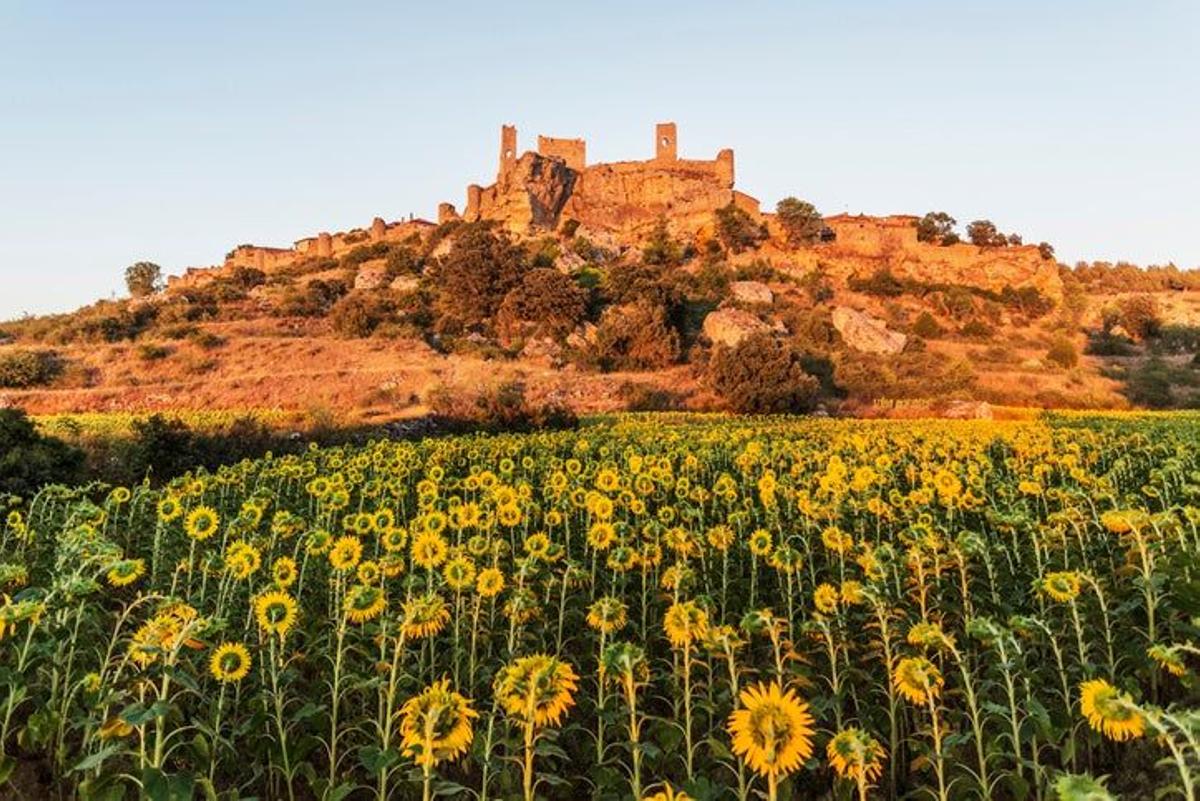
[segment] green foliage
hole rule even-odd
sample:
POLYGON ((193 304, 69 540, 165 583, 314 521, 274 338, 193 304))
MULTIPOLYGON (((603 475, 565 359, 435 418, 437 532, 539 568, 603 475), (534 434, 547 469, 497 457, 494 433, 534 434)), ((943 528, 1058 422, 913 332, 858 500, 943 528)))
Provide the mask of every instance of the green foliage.
POLYGON ((1080 356, 1075 345, 1068 337, 1060 336, 1055 338, 1046 355, 1046 360, 1063 368, 1073 368, 1078 364, 1080 356))
MULTIPOLYGON (((1145 294, 1139 294, 1120 299, 1116 306, 1115 322, 1123 327, 1135 339, 1144 340, 1157 336, 1163 324, 1159 305, 1155 297, 1145 294)), ((1110 311, 1105 315, 1106 330, 1114 320, 1110 311)))
POLYGON ((815 243, 821 239, 826 229, 823 218, 814 205, 808 202, 789 196, 779 201, 776 206, 776 219, 783 230, 787 243, 794 247, 815 243))
POLYGON ((552 268, 535 268, 524 275, 520 285, 511 290, 502 303, 497 316, 499 326, 514 333, 522 322, 534 323, 534 334, 560 338, 569 333, 584 319, 587 309, 588 293, 570 277, 552 268))
POLYGON ((519 284, 528 268, 524 249, 512 243, 506 235, 495 233, 489 225, 472 222, 457 231, 450 251, 437 267, 433 283, 437 288, 436 308, 441 316, 464 326, 484 325, 491 322, 507 294, 519 284))
POLYGON ((988 248, 1021 244, 1021 239, 1017 234, 1006 235, 1000 232, 992 221, 984 219, 971 222, 967 228, 968 239, 976 246, 988 248))
POLYGON ((42 486, 51 483, 69 483, 78 479, 83 463, 83 453, 58 439, 41 435, 22 409, 0 409, 0 494, 9 493, 20 496, 29 496, 42 486))
POLYGON ((364 338, 369 336, 383 323, 391 317, 393 308, 390 298, 376 294, 365 292, 352 292, 341 299, 330 309, 329 318, 333 330, 341 336, 348 338, 364 338))
POLYGON ((162 271, 159 265, 146 261, 139 261, 126 268, 125 275, 126 286, 132 297, 144 297, 160 291, 162 287, 162 271))
POLYGON ((755 222, 748 212, 732 202, 714 212, 717 237, 726 250, 736 254, 748 250, 756 249, 769 235, 764 225, 755 222))
POLYGON ((1130 370, 1127 375, 1124 393, 1133 404, 1154 409, 1169 408, 1173 404, 1172 385, 1172 371, 1165 361, 1158 358, 1151 358, 1130 370))
POLYGON ((848 286, 852 291, 885 297, 898 297, 909 291, 909 285, 897 278, 886 268, 880 268, 866 278, 860 278, 853 275, 848 281, 848 286))
POLYGON ((442 385, 433 389, 426 398, 426 404, 442 426, 451 430, 471 430, 516 432, 540 429, 573 429, 578 423, 578 419, 567 407, 551 402, 534 403, 530 400, 524 383, 517 381, 506 381, 469 390, 442 385))
POLYGON ((282 316, 317 317, 324 316, 350 290, 344 281, 333 279, 313 279, 302 286, 288 291, 274 310, 275 314, 282 316))
POLYGON ((49 383, 63 373, 63 361, 54 350, 5 350, 0 352, 0 387, 18 389, 44 385, 49 383))
POLYGON ((957 243, 960 239, 954 229, 957 221, 946 212, 928 212, 917 222, 917 241, 946 246, 957 243))
POLYGON ((912 328, 912 333, 924 339, 930 340, 939 338, 945 334, 945 330, 928 311, 923 311, 918 316, 914 322, 912 328))
POLYGON ((663 267, 677 266, 684 260, 684 247, 671 236, 665 217, 661 217, 658 221, 642 251, 642 259, 645 264, 663 267))
POLYGON ((609 307, 603 313, 598 323, 592 360, 601 370, 647 370, 665 367, 677 361, 680 355, 681 344, 678 330, 669 324, 666 311, 662 306, 644 300, 633 303, 609 307))
POLYGON ((807 412, 813 408, 819 395, 820 382, 805 370, 805 354, 786 340, 764 331, 747 337, 734 347, 718 346, 712 354, 707 371, 708 384, 730 409, 738 413, 758 414, 807 412))
POLYGON ((1055 253, 1055 248, 1048 242, 1043 241, 1038 244, 1039 255, 1045 260, 1053 260, 1055 253))

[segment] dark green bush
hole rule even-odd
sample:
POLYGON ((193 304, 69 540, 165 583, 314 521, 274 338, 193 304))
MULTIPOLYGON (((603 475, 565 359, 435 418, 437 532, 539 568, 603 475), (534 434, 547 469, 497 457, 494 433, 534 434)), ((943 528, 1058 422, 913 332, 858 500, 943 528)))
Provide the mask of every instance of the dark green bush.
POLYGON ((1046 360, 1065 368, 1075 367, 1079 361, 1078 349, 1070 339, 1061 335, 1054 340, 1046 355, 1046 360))
POLYGON ((79 479, 84 459, 83 452, 55 438, 41 435, 22 409, 0 409, 0 494, 9 493, 21 496, 32 496, 41 486, 52 483, 72 484, 79 479))
POLYGON ((55 351, 18 350, 14 351, 0 352, 0 387, 9 388, 26 388, 48 384, 60 375, 64 368, 63 361, 55 351))
POLYGON ((329 317, 333 330, 341 336, 349 338, 362 338, 370 336, 376 328, 391 317, 394 310, 390 299, 382 296, 363 292, 352 292, 341 299, 330 309, 329 317))
POLYGON ((707 381, 712 390, 735 412, 755 414, 807 412, 814 407, 819 395, 820 381, 805 370, 805 354, 785 340, 765 332, 749 336, 734 347, 719 346, 714 350, 707 369, 707 381))

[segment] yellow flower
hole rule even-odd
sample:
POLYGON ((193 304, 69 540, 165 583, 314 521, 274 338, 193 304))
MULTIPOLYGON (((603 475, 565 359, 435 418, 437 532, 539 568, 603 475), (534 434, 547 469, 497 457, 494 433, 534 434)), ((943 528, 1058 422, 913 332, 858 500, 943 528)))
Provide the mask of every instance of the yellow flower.
POLYGON ((840 555, 848 553, 854 547, 854 541, 852 537, 836 526, 829 526, 822 531, 822 541, 825 547, 829 550, 840 555))
POLYGON ((564 714, 575 703, 573 695, 577 687, 578 677, 569 663, 545 654, 537 654, 517 659, 500 670, 495 679, 496 698, 507 714, 537 728, 558 724, 564 714))
POLYGON ((110 568, 106 575, 106 579, 110 585, 117 588, 126 586, 131 584, 145 574, 146 568, 144 560, 140 559, 126 559, 118 562, 110 568))
POLYGON ((356 567, 362 556, 362 544, 358 537, 351 535, 342 535, 335 540, 329 552, 329 561, 334 570, 341 572, 346 572, 356 567))
POLYGON ((210 674, 218 681, 224 683, 235 683, 241 681, 249 672, 251 665, 251 658, 246 646, 241 643, 226 642, 216 648, 212 653, 209 664, 210 674))
POLYGON ((816 587, 813 593, 813 600, 816 610, 821 613, 827 615, 835 614, 837 612, 840 599, 839 589, 828 583, 822 583, 816 587))
POLYGON ((407 637, 418 639, 433 636, 440 632, 450 618, 450 613, 443 598, 435 593, 413 597, 403 605, 403 614, 402 633, 407 637))
POLYGON ((719 525, 707 530, 706 538, 711 547, 718 551, 723 552, 727 550, 732 544, 734 540, 734 533, 730 527, 725 525, 719 525))
POLYGON ((842 603, 851 606, 861 604, 865 599, 863 587, 861 583, 855 580, 846 580, 841 583, 840 590, 840 595, 842 603))
POLYGON ((446 560, 449 550, 449 546, 445 540, 439 533, 432 531, 425 531, 414 537, 411 548, 413 562, 418 566, 425 569, 432 570, 446 560))
POLYGON ((282 556, 276 559, 272 567, 272 575, 275 585, 281 589, 286 589, 290 587, 295 583, 298 573, 297 566, 295 560, 287 556, 282 556))
POLYGON ((850 727, 838 732, 827 745, 826 754, 831 765, 839 776, 865 786, 870 786, 882 775, 882 761, 887 752, 876 739, 866 732, 854 727, 850 727))
POLYGON ((526 553, 530 556, 539 559, 545 558, 550 551, 551 541, 545 533, 537 532, 526 537, 523 543, 523 547, 526 553))
POLYGON ((386 597, 380 586, 366 584, 357 584, 352 586, 347 590, 343 603, 343 610, 348 620, 353 623, 364 623, 378 617, 386 607, 386 597))
POLYGON ((1081 578, 1079 573, 1072 571, 1046 573, 1041 583, 1042 591, 1056 601, 1065 603, 1074 600, 1079 594, 1081 590, 1081 578))
POLYGON ((359 563, 356 570, 356 576, 359 582, 363 584, 377 584, 381 575, 381 569, 379 563, 372 560, 364 560, 359 563))
POLYGON ((694 801, 694 799, 682 790, 676 791, 669 784, 663 786, 663 789, 652 794, 644 796, 643 801, 694 801))
POLYGON ((765 556, 769 555, 772 549, 772 541, 771 534, 764 529, 757 529, 750 535, 749 542, 749 548, 752 554, 756 556, 765 556))
POLYGON ((219 517, 214 509, 207 506, 199 506, 188 513, 185 519, 185 533, 194 540, 201 541, 208 539, 215 533, 219 524, 219 517))
POLYGON ((499 569, 493 567, 491 568, 486 568, 479 573, 476 580, 476 590, 479 595, 484 598, 492 598, 499 594, 503 589, 505 584, 504 575, 499 569))
POLYGON ((1177 646, 1170 646, 1155 644, 1148 649, 1148 654, 1154 662, 1173 676, 1182 677, 1187 673, 1187 667, 1182 658, 1180 650, 1177 646))
POLYGON ((608 549, 612 544, 616 536, 614 527, 610 522, 599 521, 592 524, 587 535, 587 539, 589 546, 598 551, 602 552, 608 549))
POLYGON ((452 760, 465 753, 473 740, 472 720, 478 716, 468 699, 449 688, 449 679, 444 679, 433 684, 407 701, 398 714, 401 718, 400 731, 404 755, 413 758, 418 766, 430 768, 445 760, 452 760))
POLYGON ((590 607, 587 617, 587 623, 594 629, 606 635, 614 633, 624 627, 627 622, 627 612, 626 605, 617 598, 610 596, 605 596, 596 600, 590 607))
POLYGON ((1098 679, 1083 682, 1080 686, 1080 709, 1092 729, 1115 741, 1123 741, 1143 736, 1145 729, 1145 720, 1128 693, 1121 692, 1105 680, 1098 679))
POLYGON ((298 607, 295 599, 285 592, 274 590, 263 593, 254 600, 254 610, 259 629, 268 634, 276 634, 283 638, 295 623, 298 615, 298 607))
POLYGON ((156 509, 158 519, 162 522, 170 522, 178 518, 182 511, 182 507, 178 499, 173 496, 167 496, 158 502, 156 509))
POLYGON ((791 690, 783 691, 777 682, 754 684, 740 693, 740 706, 729 716, 728 729, 732 738, 733 751, 753 770, 774 780, 796 771, 813 752, 813 719, 806 704, 791 690))
POLYGON ((474 584, 476 576, 476 570, 474 562, 466 556, 459 556, 448 561, 443 569, 443 575, 447 584, 452 590, 459 592, 467 589, 474 584))
POLYGON ((680 648, 688 647, 705 636, 708 629, 708 616, 694 601, 687 601, 674 603, 668 610, 664 618, 664 628, 673 647, 680 648))
POLYGON ((912 703, 923 704, 937 698, 943 685, 943 678, 935 665, 925 657, 908 657, 898 661, 893 671, 893 684, 898 691, 912 703))

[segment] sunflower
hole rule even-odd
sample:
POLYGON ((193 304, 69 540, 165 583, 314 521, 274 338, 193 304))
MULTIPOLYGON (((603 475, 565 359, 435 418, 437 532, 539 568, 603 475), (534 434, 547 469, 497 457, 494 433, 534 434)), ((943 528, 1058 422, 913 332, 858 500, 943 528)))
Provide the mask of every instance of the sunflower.
POLYGON ((1123 741, 1140 737, 1145 733, 1145 720, 1141 713, 1133 703, 1129 694, 1120 691, 1105 680, 1098 679, 1083 682, 1080 686, 1080 709, 1092 729, 1115 741, 1123 741))
POLYGON ((342 535, 335 540, 329 552, 329 561, 334 570, 341 572, 346 572, 356 567, 362 556, 362 544, 358 537, 351 535, 342 535))
POLYGON ((587 536, 587 541, 589 546, 595 550, 602 552, 608 549, 613 543, 616 537, 615 527, 610 523, 605 521, 597 521, 590 526, 587 536))
POLYGON ((440 632, 450 618, 450 612, 443 598, 434 592, 426 595, 413 597, 404 604, 402 632, 405 636, 416 639, 433 636, 440 632))
POLYGON ((462 695, 451 690, 449 680, 444 679, 429 686, 419 694, 409 699, 398 713, 401 718, 400 729, 403 752, 422 768, 431 768, 441 761, 452 760, 466 752, 473 739, 472 719, 478 717, 469 700, 462 695))
POLYGON ((590 606, 587 618, 588 625, 605 635, 611 634, 623 628, 627 622, 627 609, 625 604, 617 598, 610 596, 605 596, 598 599, 590 606))
POLYGON ((187 514, 184 525, 186 534, 192 539, 198 541, 206 540, 216 532, 219 524, 219 517, 216 511, 207 506, 199 506, 187 514))
POLYGON ((1074 571, 1061 571, 1059 572, 1052 572, 1045 575, 1040 585, 1042 591, 1056 601, 1064 603, 1072 601, 1081 593, 1081 575, 1074 571))
POLYGON ((706 534, 706 538, 710 546, 716 550, 724 553, 732 544, 734 540, 734 532, 729 526, 723 525, 718 525, 709 529, 706 534))
POLYGON ((254 599, 254 611, 258 625, 266 634, 278 634, 281 638, 286 636, 291 627, 295 624, 298 614, 298 606, 296 600, 284 591, 272 590, 259 595, 254 599))
POLYGON ((491 598, 496 596, 503 590, 505 582, 503 573, 497 568, 491 567, 480 571, 476 579, 476 591, 482 598, 491 598))
POLYGON ((742 691, 739 696, 740 706, 730 715, 727 726, 732 738, 733 751, 756 772, 773 780, 794 772, 812 753, 813 718, 809 713, 807 704, 797 697, 793 690, 784 691, 776 681, 768 684, 759 683, 742 691))
POLYGON ((837 612, 840 599, 839 589, 828 583, 822 583, 816 587, 813 593, 813 602, 817 611, 828 616, 837 612))
POLYGON ((411 547, 412 560, 417 566, 430 570, 434 569, 447 559, 449 547, 446 541, 438 532, 426 530, 414 537, 411 547))
POLYGON ((765 556, 769 555, 772 549, 772 540, 770 532, 764 529, 757 529, 750 535, 749 542, 749 548, 752 554, 756 556, 765 556))
POLYGON ((251 657, 245 645, 241 643, 226 642, 216 648, 212 653, 209 663, 209 670, 214 679, 223 683, 235 683, 241 681, 249 672, 251 665, 251 657))
POLYGON ((141 559, 123 559, 114 564, 107 572, 106 579, 110 585, 117 588, 127 586, 138 580, 146 571, 145 561, 141 559))
POLYGON ((514 527, 520 523, 522 518, 522 514, 518 505, 514 503, 510 503, 499 506, 496 510, 496 519, 503 525, 507 527, 514 527))
POLYGON ((170 522, 178 518, 182 511, 182 507, 178 499, 173 496, 167 496, 158 502, 156 509, 158 519, 162 522, 170 522))
POLYGON ((829 550, 837 554, 842 555, 847 554, 854 546, 854 541, 851 535, 843 531, 836 526, 829 526, 822 531, 822 543, 829 550))
POLYGON ((643 801, 695 801, 692 797, 682 790, 676 791, 668 784, 663 786, 663 789, 652 794, 644 796, 643 801))
POLYGON ((826 754, 831 765, 839 776, 865 786, 869 786, 879 779, 882 773, 882 762, 887 752, 876 739, 866 732, 854 727, 849 727, 838 732, 827 745, 826 754))
POLYGON ((536 532, 526 537, 523 543, 523 549, 529 556, 538 559, 544 559, 549 553, 551 546, 551 542, 549 538, 545 533, 540 532, 536 532))
POLYGON ((230 544, 226 550, 224 560, 225 569, 237 580, 246 580, 260 568, 262 561, 261 552, 255 547, 241 539, 230 544))
POLYGON ((673 647, 680 648, 687 648, 706 635, 708 628, 708 618, 706 612, 693 601, 674 603, 668 610, 664 618, 664 628, 673 647))
POLYGON ((295 560, 287 556, 282 556, 276 559, 272 567, 272 577, 276 586, 281 589, 286 589, 293 585, 297 579, 298 573, 297 566, 295 560))
POLYGON ((898 661, 893 671, 893 684, 897 690, 911 702, 922 704, 937 698, 943 683, 943 679, 937 667, 925 657, 909 657, 898 661))
POLYGON ((447 584, 453 591, 460 592, 467 589, 473 585, 476 577, 476 568, 474 563, 468 556, 460 555, 448 561, 443 568, 443 575, 447 584))
POLYGON ((377 584, 380 579, 382 571, 379 563, 373 560, 363 560, 358 565, 356 569, 356 576, 358 581, 363 584, 377 584))
POLYGON ((855 606, 865 602, 865 597, 863 585, 859 581, 853 580, 847 580, 842 582, 839 590, 842 603, 848 606, 855 606))
POLYGON ((577 687, 578 677, 569 663, 546 654, 537 654, 517 659, 499 671, 495 680, 496 698, 507 714, 535 728, 558 724, 564 714, 575 702, 573 695, 577 687))
POLYGON ((403 550, 407 544, 408 540, 408 533, 406 529, 402 527, 390 527, 384 530, 380 537, 380 542, 384 550, 389 553, 394 553, 403 550))
POLYGON ((1187 667, 1181 656, 1181 650, 1178 646, 1155 644, 1146 651, 1153 661, 1173 676, 1182 677, 1187 673, 1187 667))
POLYGON ((348 620, 353 623, 364 623, 378 617, 386 607, 386 598, 382 589, 378 585, 364 584, 357 584, 352 586, 347 590, 343 603, 343 610, 348 620))

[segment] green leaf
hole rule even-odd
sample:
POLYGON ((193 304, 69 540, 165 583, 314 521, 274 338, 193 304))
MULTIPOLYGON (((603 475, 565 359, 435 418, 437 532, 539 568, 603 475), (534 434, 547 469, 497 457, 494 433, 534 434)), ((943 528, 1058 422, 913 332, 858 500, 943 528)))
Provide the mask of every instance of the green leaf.
POLYGON ((193 798, 195 782, 192 777, 185 774, 168 775, 159 769, 150 767, 144 770, 142 776, 142 793, 150 801, 189 801, 193 798))
POLYGON ((71 768, 69 772, 83 772, 92 770, 102 764, 106 759, 122 750, 121 744, 111 744, 97 752, 86 757, 71 768))

